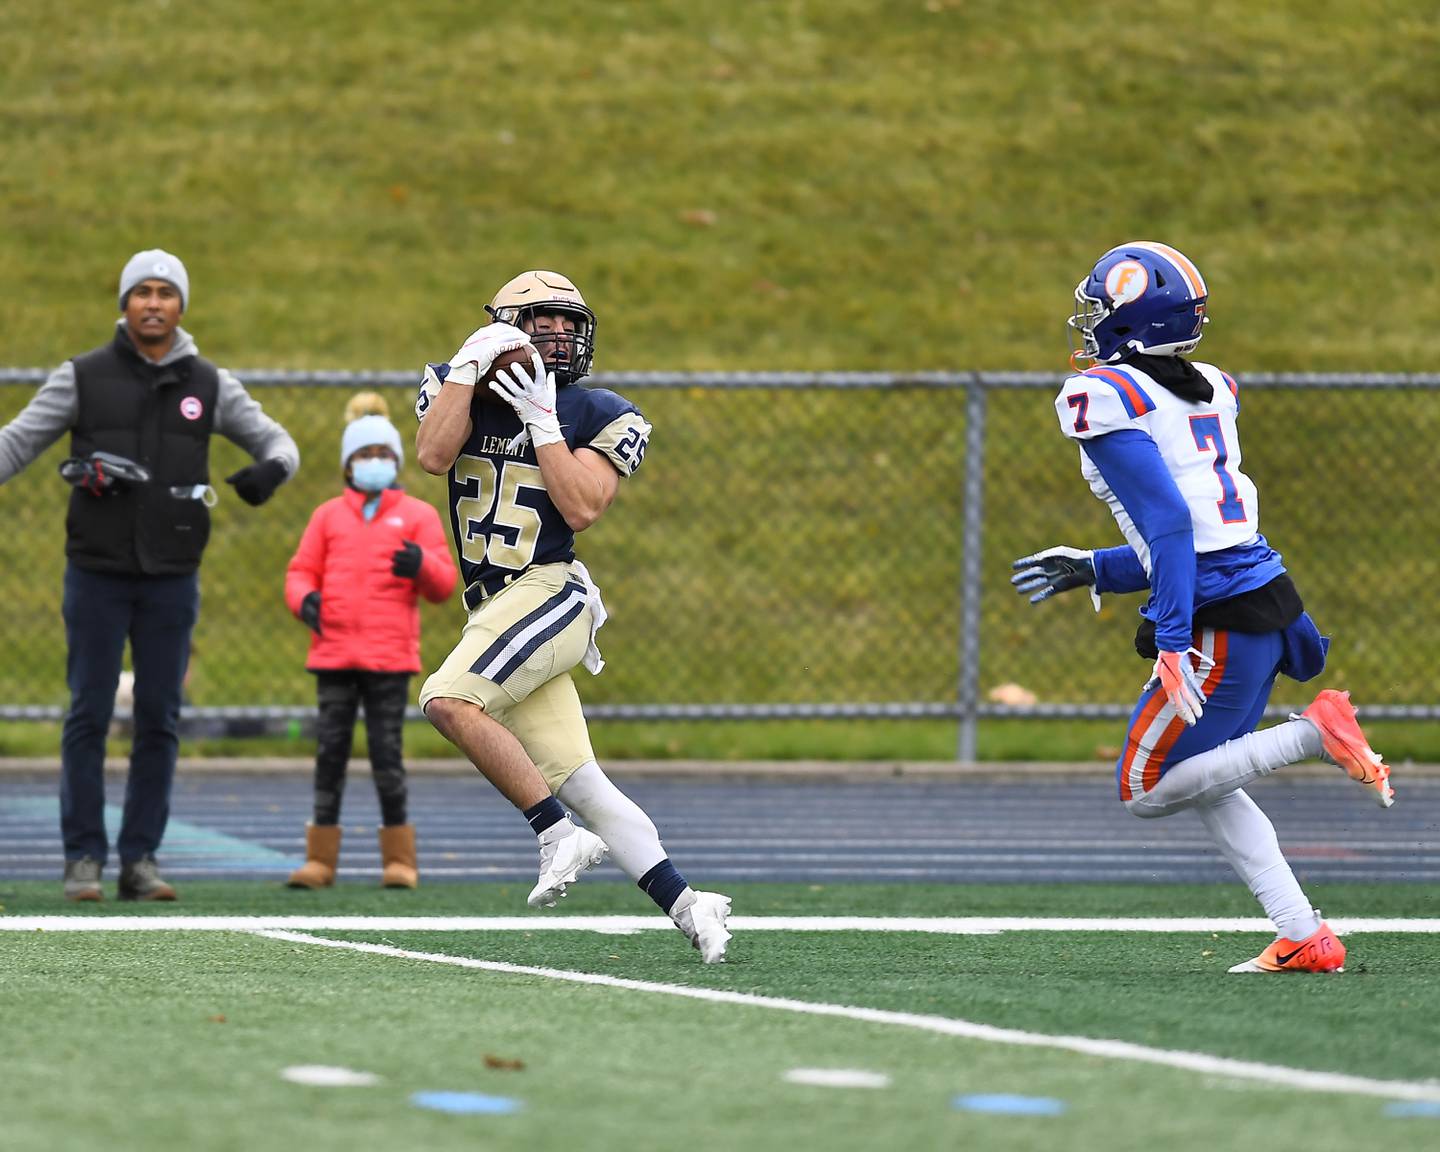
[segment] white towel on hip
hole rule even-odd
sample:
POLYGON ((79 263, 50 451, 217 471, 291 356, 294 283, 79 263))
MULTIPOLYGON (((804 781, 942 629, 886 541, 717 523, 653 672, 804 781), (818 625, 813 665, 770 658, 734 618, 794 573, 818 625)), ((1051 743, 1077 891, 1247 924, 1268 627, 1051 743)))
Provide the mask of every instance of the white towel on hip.
POLYGON ((598 588, 584 564, 578 560, 573 560, 571 564, 572 572, 584 583, 587 593, 587 604, 592 614, 591 628, 588 646, 581 662, 592 675, 598 675, 606 665, 596 643, 596 634, 607 618, 607 613, 598 588))

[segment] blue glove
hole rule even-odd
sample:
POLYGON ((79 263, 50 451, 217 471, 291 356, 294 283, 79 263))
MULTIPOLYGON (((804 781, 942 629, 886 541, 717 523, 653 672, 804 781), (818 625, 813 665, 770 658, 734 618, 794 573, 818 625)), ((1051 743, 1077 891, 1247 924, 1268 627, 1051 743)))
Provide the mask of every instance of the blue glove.
POLYGON ((1021 595, 1029 593, 1029 603, 1036 604, 1057 594, 1078 587, 1093 587, 1096 579, 1092 552, 1059 545, 1014 561, 1011 567, 1017 571, 1010 581, 1021 595))

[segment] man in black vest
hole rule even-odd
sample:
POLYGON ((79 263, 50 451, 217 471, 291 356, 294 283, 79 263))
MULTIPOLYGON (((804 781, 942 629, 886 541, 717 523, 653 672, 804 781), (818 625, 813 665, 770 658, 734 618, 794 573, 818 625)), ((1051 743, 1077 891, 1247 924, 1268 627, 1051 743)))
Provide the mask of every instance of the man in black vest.
POLYGON ((154 857, 164 835, 177 753, 181 692, 199 600, 198 568, 210 531, 209 441, 212 433, 222 433, 257 460, 225 479, 249 505, 262 505, 299 466, 296 443, 229 372, 203 359, 179 321, 189 302, 189 278, 179 258, 159 249, 138 252, 125 266, 118 285, 121 316, 112 341, 57 368, 23 411, 0 431, 0 485, 24 468, 68 429, 72 453, 61 474, 74 485, 69 504, 63 605, 71 702, 62 735, 61 820, 65 854, 64 893, 68 900, 101 900, 101 873, 109 848, 104 821, 103 755, 128 636, 135 678, 133 746, 117 848, 121 867, 117 892, 121 900, 175 900, 175 890, 160 876, 154 857))

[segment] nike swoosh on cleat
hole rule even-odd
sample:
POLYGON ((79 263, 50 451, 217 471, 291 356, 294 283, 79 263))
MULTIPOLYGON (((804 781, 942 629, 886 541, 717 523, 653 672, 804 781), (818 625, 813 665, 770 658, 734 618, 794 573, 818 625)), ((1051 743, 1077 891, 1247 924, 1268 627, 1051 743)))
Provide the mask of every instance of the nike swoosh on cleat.
POLYGON ((1283 966, 1287 964, 1303 951, 1305 946, 1303 945, 1288 954, 1277 954, 1276 959, 1276 963, 1283 966))

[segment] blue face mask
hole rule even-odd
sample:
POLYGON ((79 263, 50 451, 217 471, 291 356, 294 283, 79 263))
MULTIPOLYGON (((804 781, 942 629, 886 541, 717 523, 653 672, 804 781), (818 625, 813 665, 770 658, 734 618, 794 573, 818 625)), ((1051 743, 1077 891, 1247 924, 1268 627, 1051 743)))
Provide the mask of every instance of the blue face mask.
POLYGON ((388 488, 395 482, 397 475, 397 463, 392 459, 380 457, 363 459, 355 461, 351 469, 352 482, 355 487, 365 492, 378 493, 388 488))

